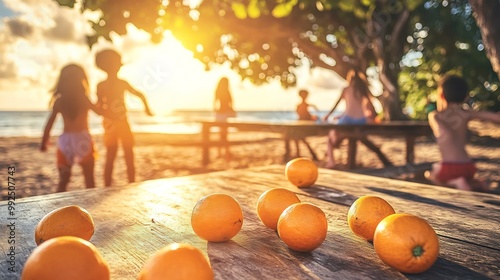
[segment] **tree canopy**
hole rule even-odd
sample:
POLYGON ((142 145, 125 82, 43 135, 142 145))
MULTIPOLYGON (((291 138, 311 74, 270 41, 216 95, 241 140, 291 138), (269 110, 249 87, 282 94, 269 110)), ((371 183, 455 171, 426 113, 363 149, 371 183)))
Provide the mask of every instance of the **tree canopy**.
MULTIPOLYGON (((384 108, 386 119, 403 119, 402 107, 413 107, 411 114, 415 117, 422 117, 423 104, 440 74, 453 70, 469 78, 469 83, 475 85, 482 78, 482 87, 475 87, 472 93, 483 107, 493 108, 495 93, 498 98, 498 77, 494 73, 482 47, 481 34, 475 23, 470 5, 465 0, 457 0, 450 3, 446 0, 407 0, 403 1, 389 0, 276 0, 205 0, 200 2, 180 0, 145 0, 141 1, 129 0, 82 0, 80 9, 101 12, 100 20, 91 23, 95 33, 88 37, 89 47, 96 43, 99 36, 110 40, 110 31, 122 35, 126 33, 126 24, 131 23, 149 33, 153 42, 159 42, 167 29, 208 68, 215 64, 227 63, 244 78, 256 84, 266 83, 273 79, 279 79, 284 87, 295 85, 296 79, 293 69, 304 64, 330 69, 344 77, 349 69, 356 68, 365 71, 370 67, 375 67, 384 90, 379 98, 384 108)), ((76 0, 57 0, 62 5, 74 7, 76 0)))

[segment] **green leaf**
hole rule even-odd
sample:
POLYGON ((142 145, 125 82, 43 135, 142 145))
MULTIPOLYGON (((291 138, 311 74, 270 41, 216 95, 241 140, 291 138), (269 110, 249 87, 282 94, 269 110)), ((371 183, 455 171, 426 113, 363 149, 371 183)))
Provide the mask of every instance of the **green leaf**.
POLYGON ((248 16, 251 18, 256 18, 260 17, 261 12, 259 7, 258 4, 259 4, 258 0, 251 0, 248 6, 248 16))
POLYGON ((296 4, 297 4, 298 0, 294 0, 287 2, 277 5, 272 11, 272 15, 277 18, 280 18, 288 16, 291 12, 296 4))
POLYGON ((372 5, 374 1, 372 0, 361 0, 361 4, 364 6, 368 7, 372 5))
POLYGON ((66 6, 72 8, 74 8, 76 1, 77 0, 56 0, 60 6, 66 6))
POLYGON ((244 19, 247 18, 247 14, 246 7, 244 4, 240 3, 232 3, 231 6, 232 9, 235 14, 236 17, 240 19, 244 19))

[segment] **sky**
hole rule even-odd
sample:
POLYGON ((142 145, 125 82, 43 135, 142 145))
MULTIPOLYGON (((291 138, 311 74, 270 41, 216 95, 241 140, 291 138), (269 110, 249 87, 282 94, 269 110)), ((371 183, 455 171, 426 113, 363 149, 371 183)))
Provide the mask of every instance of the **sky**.
MULTIPOLYGON (((127 34, 123 36, 112 34, 112 42, 101 40, 90 50, 85 41, 85 35, 92 32, 87 20, 95 15, 89 14, 81 15, 78 10, 60 6, 53 0, 0 0, 0 110, 47 110, 50 97, 49 91, 53 86, 62 67, 69 63, 78 63, 86 69, 91 88, 91 99, 95 101, 95 88, 97 83, 105 78, 104 73, 95 67, 94 54, 105 48, 114 48, 122 54, 124 65, 120 71, 119 76, 126 80, 134 87, 145 94, 153 111, 157 114, 165 114, 173 110, 211 110, 213 105, 213 96, 218 79, 223 76, 229 77, 235 110, 293 110, 299 101, 298 90, 304 88, 310 91, 309 102, 316 105, 321 110, 329 110, 338 98, 340 90, 345 86, 345 81, 332 71, 316 68, 312 70, 304 68, 298 70, 298 86, 285 90, 277 82, 258 87, 245 80, 225 66, 220 66, 208 71, 174 38, 166 32, 164 41, 156 45, 149 42, 149 35, 131 24, 127 25, 127 34)), ((129 109, 142 110, 142 102, 129 94, 126 101, 129 109)))

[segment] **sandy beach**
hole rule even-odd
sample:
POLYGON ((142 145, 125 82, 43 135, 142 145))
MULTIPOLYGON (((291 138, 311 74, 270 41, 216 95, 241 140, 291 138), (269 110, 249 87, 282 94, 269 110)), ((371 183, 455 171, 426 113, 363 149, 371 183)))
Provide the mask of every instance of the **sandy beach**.
MULTIPOLYGON (((217 148, 211 148, 211 163, 204 168, 201 164, 200 135, 135 134, 135 145, 136 180, 140 181, 188 175, 231 169, 235 169, 283 163, 284 145, 278 134, 263 132, 230 132, 229 141, 239 141, 231 147, 232 156, 230 160, 218 156, 217 148)), ((3 173, 2 177, 2 200, 6 200, 7 166, 16 167, 16 198, 47 194, 55 192, 58 180, 55 158, 57 136, 53 136, 48 151, 44 153, 39 150, 40 138, 16 137, 0 138, 0 169, 3 173)), ((478 177, 492 181, 494 192, 498 193, 500 178, 500 128, 492 124, 473 121, 470 125, 471 135, 467 152, 475 159, 478 169, 478 177)), ((405 166, 404 156, 405 146, 403 139, 387 139, 372 137, 371 139, 389 158, 397 166, 405 166)), ((417 139, 415 164, 439 161, 439 151, 433 139, 422 138, 417 139)), ((357 160, 359 167, 358 171, 384 168, 373 152, 360 145, 358 149, 357 160)), ((97 188, 103 188, 103 171, 105 151, 102 141, 102 135, 94 135, 98 154, 95 170, 97 188)), ((120 150, 115 165, 113 186, 125 186, 127 183, 124 160, 120 150)), ((319 157, 318 166, 323 166, 326 147, 326 138, 317 136, 306 139, 319 157)), ((74 166, 68 191, 85 189, 79 166, 74 166)), ((340 170, 346 159, 346 140, 335 155, 340 170)), ((396 176, 381 172, 379 176, 388 176, 409 180, 425 182, 418 176, 403 174, 396 176)), ((300 155, 311 157, 306 148, 302 146, 300 155)), ((213 137, 219 136, 214 133, 213 137)))

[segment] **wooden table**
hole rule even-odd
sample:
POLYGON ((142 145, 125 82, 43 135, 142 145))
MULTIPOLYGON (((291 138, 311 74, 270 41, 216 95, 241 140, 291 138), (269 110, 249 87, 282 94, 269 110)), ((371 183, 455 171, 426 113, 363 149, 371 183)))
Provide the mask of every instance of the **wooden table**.
POLYGON ((297 189, 284 179, 284 165, 257 168, 226 171, 182 177, 149 181, 125 187, 103 188, 34 197, 17 200, 12 221, 8 219, 8 204, 4 201, 0 202, 0 210, 3 229, 0 233, 0 246, 4 255, 0 265, 0 279, 16 279, 20 275, 23 265, 35 246, 34 229, 39 220, 47 213, 55 208, 73 204, 77 204, 88 210, 95 220, 96 230, 91 242, 98 248, 110 265, 112 279, 135 279, 146 259, 153 253, 171 242, 187 242, 199 248, 208 256, 217 279, 425 279, 477 279, 500 278, 500 197, 491 194, 471 193, 439 187, 331 170, 321 169, 316 186, 305 189, 297 189), (440 257, 431 269, 419 275, 405 275, 385 265, 374 252, 373 245, 355 236, 348 227, 346 217, 349 206, 357 197, 368 194, 377 195, 387 200, 397 211, 418 215, 428 220, 438 234, 441 246, 440 257), (311 253, 300 253, 289 250, 273 231, 265 227, 258 218, 255 209, 258 198, 266 189, 283 187, 291 189, 298 193, 301 200, 315 204, 325 212, 328 220, 327 238, 322 245, 311 253), (201 197, 213 193, 225 193, 234 196, 241 204, 244 214, 243 228, 231 241, 223 243, 212 243, 204 241, 195 235, 190 225, 190 217, 193 206, 201 197), (9 265, 6 261, 10 245, 6 243, 11 233, 5 229, 10 222, 14 222, 15 256, 15 273, 8 272, 9 265))
MULTIPOLYGON (((232 127, 242 131, 251 131, 281 133, 285 146, 284 163, 290 159, 290 141, 294 139, 301 139, 311 136, 326 135, 332 129, 344 134, 349 141, 348 148, 347 168, 353 168, 357 165, 355 161, 358 141, 367 146, 370 150, 374 151, 385 166, 391 166, 392 164, 388 158, 383 154, 379 148, 370 141, 367 137, 372 135, 390 138, 399 137, 404 138, 406 143, 406 159, 408 164, 414 163, 414 147, 416 138, 422 136, 432 136, 432 131, 427 121, 396 121, 359 125, 338 124, 332 123, 308 121, 282 121, 278 120, 270 121, 247 121, 234 119, 230 119, 226 121, 204 120, 199 121, 202 125, 202 163, 205 167, 210 161, 210 148, 214 143, 210 138, 211 127, 218 127, 222 129, 226 129, 232 127)), ((229 146, 230 142, 219 143, 224 146, 229 146)))

